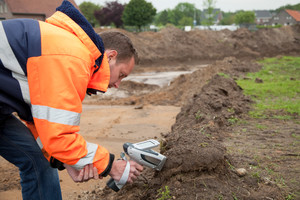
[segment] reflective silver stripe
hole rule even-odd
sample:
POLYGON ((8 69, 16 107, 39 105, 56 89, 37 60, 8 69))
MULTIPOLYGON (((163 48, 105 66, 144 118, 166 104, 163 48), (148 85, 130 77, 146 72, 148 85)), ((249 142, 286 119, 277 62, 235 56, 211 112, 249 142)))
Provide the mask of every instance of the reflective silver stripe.
POLYGON ((93 160, 95 155, 98 148, 98 145, 96 144, 91 143, 87 142, 86 141, 87 147, 88 152, 86 156, 82 158, 74 165, 71 166, 79 170, 83 168, 85 165, 93 163, 93 160))
POLYGON ((127 161, 126 166, 121 177, 119 181, 116 181, 116 184, 118 188, 122 188, 123 185, 125 185, 129 177, 130 171, 130 165, 129 161, 127 161))
POLYGON ((40 119, 44 119, 50 122, 52 122, 67 125, 78 126, 80 123, 80 113, 59 109, 53 108, 46 106, 36 105, 32 105, 32 114, 34 118, 40 119))
POLYGON ((18 80, 21 90, 23 99, 26 103, 30 105, 31 104, 30 100, 29 87, 27 77, 24 75, 22 75, 12 72, 13 77, 17 80, 18 80))
POLYGON ((2 62, 5 67, 6 68, 16 73, 20 74, 25 75, 21 67, 12 50, 9 43, 4 30, 2 23, 0 21, 0 39, 1 37, 0 44, 0 58, 2 62))
POLYGON ((40 148, 41 150, 43 147, 43 145, 40 139, 40 137, 37 137, 36 141, 38 145, 40 148))
POLYGON ((5 68, 6 68, 12 71, 12 76, 18 81, 20 86, 23 99, 27 104, 30 104, 30 100, 28 82, 27 78, 20 65, 12 50, 5 33, 2 23, 0 21, 0 39, 1 37, 0 44, 0 57, 1 61, 5 68))

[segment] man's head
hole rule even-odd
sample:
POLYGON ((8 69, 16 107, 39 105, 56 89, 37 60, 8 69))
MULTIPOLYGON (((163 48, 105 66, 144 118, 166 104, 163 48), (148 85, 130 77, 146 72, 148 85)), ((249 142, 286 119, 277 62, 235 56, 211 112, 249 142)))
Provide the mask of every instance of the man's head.
POLYGON ((103 41, 106 53, 108 58, 110 69, 110 79, 109 88, 114 87, 118 88, 122 79, 129 75, 133 69, 135 64, 138 62, 138 56, 136 50, 135 50, 131 41, 128 37, 121 33, 116 31, 106 31, 99 34, 103 41))

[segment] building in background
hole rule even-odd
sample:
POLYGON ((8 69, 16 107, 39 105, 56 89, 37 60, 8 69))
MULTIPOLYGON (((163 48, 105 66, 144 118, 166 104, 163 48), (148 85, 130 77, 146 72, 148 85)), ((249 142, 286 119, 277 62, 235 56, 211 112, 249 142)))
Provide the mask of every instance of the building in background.
POLYGON ((267 24, 272 18, 272 16, 273 16, 271 12, 267 10, 258 10, 254 11, 255 13, 256 20, 256 24, 261 25, 267 24))
POLYGON ((204 9, 201 13, 201 24, 204 24, 206 20, 207 21, 209 18, 213 18, 213 24, 219 24, 220 22, 223 18, 223 17, 222 13, 220 9, 213 9, 212 13, 210 14, 208 13, 208 9, 204 9))
POLYGON ((273 25, 271 26, 280 25, 285 25, 283 26, 289 25, 300 24, 300 11, 295 10, 291 10, 288 9, 280 11, 278 14, 277 14, 273 16, 271 20, 269 21, 268 25, 273 25))
MULTIPOLYGON (((49 17, 55 12, 57 7, 61 5, 62 1, 63 0, 0 0, 0 20, 10 19, 17 18, 28 18, 40 20, 45 21, 45 19, 49 17)), ((78 10, 79 8, 77 5, 74 0, 69 0, 78 10)))

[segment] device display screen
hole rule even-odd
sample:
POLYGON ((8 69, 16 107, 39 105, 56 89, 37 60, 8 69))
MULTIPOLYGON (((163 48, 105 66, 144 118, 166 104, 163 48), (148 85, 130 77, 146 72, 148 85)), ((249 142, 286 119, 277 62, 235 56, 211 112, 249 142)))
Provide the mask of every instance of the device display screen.
POLYGON ((151 149, 159 145, 159 142, 158 142, 154 140, 146 140, 148 141, 144 141, 139 143, 132 144, 135 145, 133 146, 139 149, 148 150, 146 149, 151 149))

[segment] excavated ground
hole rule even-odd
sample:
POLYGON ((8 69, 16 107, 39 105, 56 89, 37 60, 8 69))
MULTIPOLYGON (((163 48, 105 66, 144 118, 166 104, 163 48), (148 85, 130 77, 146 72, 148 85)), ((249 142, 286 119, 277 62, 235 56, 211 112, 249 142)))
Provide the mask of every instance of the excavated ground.
MULTIPOLYGON (((299 155, 300 151, 299 142, 291 135, 296 134, 299 138, 300 132, 299 115, 294 115, 292 120, 286 121, 271 119, 252 119, 247 114, 253 102, 249 97, 243 95, 243 91, 233 80, 238 77, 243 77, 245 73, 258 71, 260 67, 256 62, 240 61, 234 58, 227 58, 207 68, 200 70, 188 75, 183 75, 176 79, 165 91, 173 91, 168 99, 161 95, 162 91, 156 92, 146 97, 136 97, 136 101, 148 102, 150 97, 157 99, 161 96, 159 103, 175 104, 183 101, 179 96, 183 96, 186 101, 176 119, 171 131, 163 134, 161 151, 168 159, 163 170, 159 173, 148 170, 132 185, 127 185, 117 193, 112 192, 109 188, 97 186, 89 192, 81 194, 78 199, 166 199, 166 194, 170 195, 170 199, 183 199, 187 200, 202 199, 284 199, 290 194, 299 195, 300 183, 299 175, 300 169, 299 155), (230 74, 231 78, 212 74, 209 81, 204 77, 211 72, 211 68, 219 72, 230 74), (238 173, 240 168, 246 169, 246 174, 242 175, 238 173), (169 88, 178 88, 177 98, 172 98, 176 91, 169 88), (257 171, 257 168, 263 168, 263 171, 257 171), (241 123, 234 123, 238 119, 241 123), (187 88, 181 91, 180 87, 187 88), (169 192, 165 191, 167 185, 169 192)), ((121 103, 128 100, 121 99, 121 103)))
MULTIPOLYGON (((115 112, 104 113, 89 113, 93 119, 105 115, 110 116, 107 120, 107 126, 94 138, 87 134, 94 143, 112 139, 111 145, 121 144, 125 139, 133 142, 153 137, 162 141, 161 152, 168 158, 164 169, 160 172, 154 172, 147 168, 134 184, 125 186, 120 192, 116 193, 105 187, 104 183, 94 182, 89 186, 77 184, 72 188, 66 177, 62 177, 63 194, 70 199, 169 199, 239 199, 285 199, 289 193, 297 194, 300 199, 300 165, 299 158, 300 150, 298 139, 300 134, 299 116, 295 115, 292 120, 286 121, 271 119, 258 120, 250 118, 247 114, 251 107, 252 103, 251 99, 243 94, 243 90, 236 84, 235 79, 239 77, 244 77, 245 73, 258 71, 261 67, 254 60, 266 56, 289 55, 300 56, 300 26, 289 26, 278 29, 267 29, 254 32, 242 29, 232 32, 227 30, 215 32, 211 31, 196 31, 186 32, 170 27, 157 33, 126 33, 132 40, 138 51, 142 63, 137 66, 135 72, 187 70, 203 64, 211 64, 189 74, 181 75, 168 86, 161 88, 156 86, 127 81, 120 89, 128 92, 133 90, 131 97, 110 99, 99 96, 88 98, 84 101, 85 105, 124 105, 135 108, 134 112, 121 107, 120 116, 111 116, 115 112), (130 124, 130 128, 125 130, 121 121, 130 115, 134 115, 133 119, 127 119, 124 123, 130 124), (237 172, 239 168, 244 168, 247 174, 241 175, 237 172), (121 133, 118 138, 108 134, 112 129, 114 134, 121 133), (176 116, 176 121, 161 121, 176 116), (221 72, 231 75, 229 77, 220 76, 221 72), (233 123, 235 119, 246 123, 233 123), (146 126, 141 126, 141 117, 146 126), (260 129, 257 123, 267 128, 260 129), (175 109, 181 106, 181 112, 175 109), (263 167, 265 171, 256 171, 263 167), (140 121, 134 125, 132 121, 140 121), (158 134, 150 135, 154 131, 158 134)), ((9 164, 0 161, 1 183, 0 192, 19 191, 17 170, 9 164)), ((93 132, 95 128, 91 128, 92 123, 83 121, 83 133, 93 132)), ((113 107, 114 111, 119 112, 118 107, 113 107)), ((4 193, 9 200, 9 193, 4 193)), ((84 120, 91 119, 83 116, 84 120)), ((111 151, 118 152, 119 148, 111 151)))

